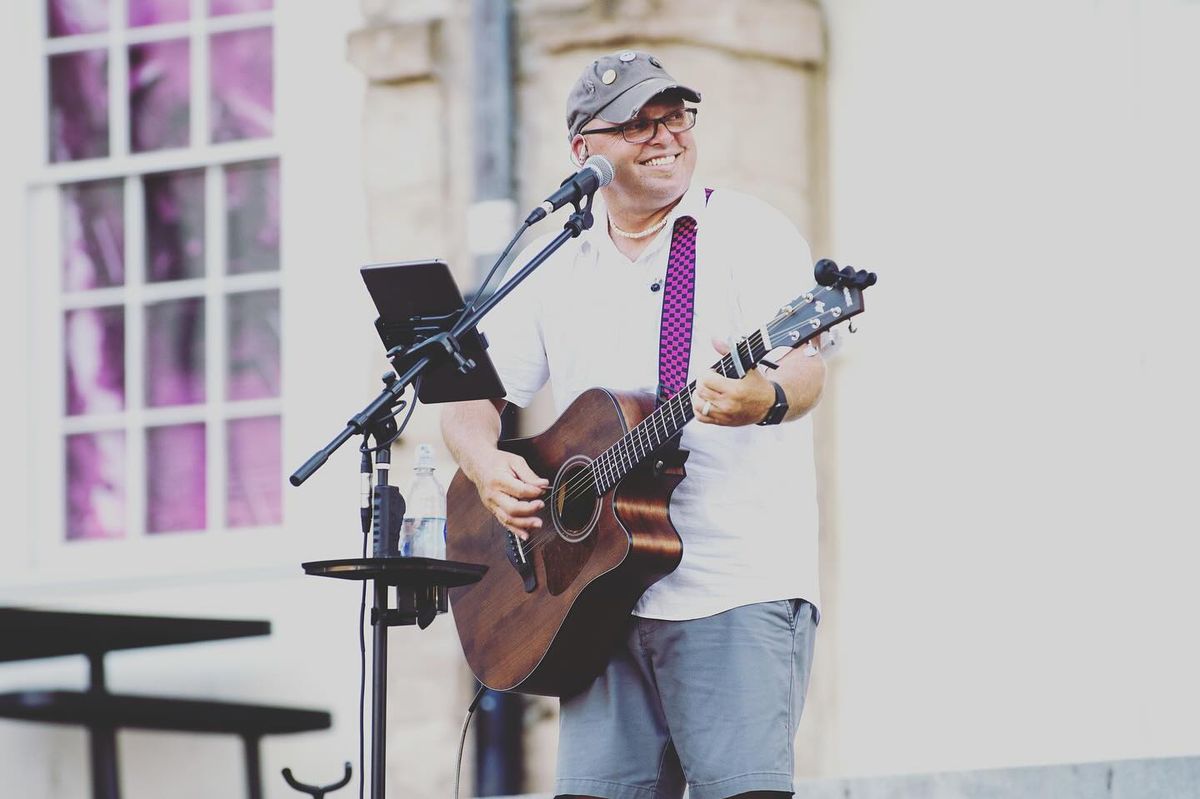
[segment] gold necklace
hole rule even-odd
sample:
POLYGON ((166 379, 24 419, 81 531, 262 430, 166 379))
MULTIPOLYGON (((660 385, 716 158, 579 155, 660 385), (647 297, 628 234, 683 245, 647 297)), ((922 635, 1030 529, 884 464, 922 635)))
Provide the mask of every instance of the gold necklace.
POLYGON ((624 238, 631 239, 639 239, 644 238, 662 229, 668 221, 670 214, 668 213, 656 224, 642 231, 636 232, 628 232, 621 229, 609 218, 609 224, 613 232, 624 238))

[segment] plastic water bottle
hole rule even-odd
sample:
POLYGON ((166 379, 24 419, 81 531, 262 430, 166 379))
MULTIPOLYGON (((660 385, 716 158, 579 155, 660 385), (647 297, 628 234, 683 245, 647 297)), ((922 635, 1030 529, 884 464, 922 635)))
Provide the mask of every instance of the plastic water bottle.
POLYGON ((446 518, 446 508, 445 491, 434 475, 435 467, 433 448, 428 444, 420 444, 417 449, 414 465, 414 476, 406 498, 406 508, 401 537, 401 551, 404 556, 424 557, 444 559, 446 554, 445 534, 446 518))

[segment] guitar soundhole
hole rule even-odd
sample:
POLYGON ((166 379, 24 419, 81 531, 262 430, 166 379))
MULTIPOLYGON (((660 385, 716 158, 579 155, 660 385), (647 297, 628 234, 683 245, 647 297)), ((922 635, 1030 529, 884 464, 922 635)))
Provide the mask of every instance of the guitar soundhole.
POLYGON ((600 501, 595 493, 591 477, 586 473, 589 465, 588 459, 582 456, 576 456, 565 463, 556 478, 553 495, 552 516, 559 535, 566 541, 575 542, 583 540, 592 530, 599 515, 600 501))

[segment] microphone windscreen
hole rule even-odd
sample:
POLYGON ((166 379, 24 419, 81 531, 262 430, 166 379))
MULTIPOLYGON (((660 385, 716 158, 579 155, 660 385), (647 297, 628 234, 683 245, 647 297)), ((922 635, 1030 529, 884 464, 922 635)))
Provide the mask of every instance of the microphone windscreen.
POLYGON ((601 155, 592 155, 586 161, 584 167, 590 167, 596 172, 599 177, 599 187, 601 188, 608 185, 612 180, 614 176, 614 168, 611 162, 605 157, 601 155))

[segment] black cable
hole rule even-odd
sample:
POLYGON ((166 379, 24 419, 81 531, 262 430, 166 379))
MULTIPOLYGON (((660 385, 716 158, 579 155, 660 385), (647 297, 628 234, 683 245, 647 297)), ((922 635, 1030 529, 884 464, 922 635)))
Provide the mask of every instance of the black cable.
POLYGON ((454 799, 459 799, 459 794, 462 759, 465 746, 465 740, 470 721, 484 693, 489 690, 486 686, 481 685, 469 706, 467 712, 462 729, 460 739, 456 762, 455 777, 454 799))
POLYGON ((512 248, 530 226, 526 220, 519 228, 495 262, 481 283, 477 291, 460 318, 464 318, 473 312, 479 301, 483 296, 488 285, 499 267, 504 261, 512 248))

